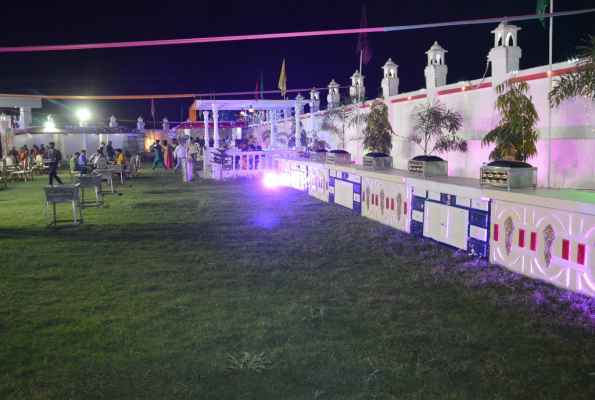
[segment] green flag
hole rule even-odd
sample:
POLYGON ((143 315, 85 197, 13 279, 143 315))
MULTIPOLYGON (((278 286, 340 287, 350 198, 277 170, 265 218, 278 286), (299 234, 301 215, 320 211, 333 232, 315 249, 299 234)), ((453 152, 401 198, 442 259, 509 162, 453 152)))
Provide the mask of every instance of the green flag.
MULTIPOLYGON (((547 8, 549 4, 549 0, 537 0, 536 14, 543 14, 547 12, 547 8)), ((538 19, 540 20, 544 28, 546 28, 546 20, 547 19, 543 18, 538 19)))

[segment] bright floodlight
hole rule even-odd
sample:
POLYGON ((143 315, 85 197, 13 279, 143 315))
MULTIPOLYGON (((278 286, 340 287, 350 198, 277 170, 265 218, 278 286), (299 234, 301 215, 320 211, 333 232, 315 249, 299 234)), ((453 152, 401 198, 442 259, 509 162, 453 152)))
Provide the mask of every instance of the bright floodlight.
POLYGON ((86 109, 81 109, 77 111, 77 115, 80 121, 87 121, 89 120, 91 116, 90 112, 86 109))
POLYGON ((263 180, 264 185, 268 188, 275 188, 277 187, 279 183, 278 181, 278 177, 276 173, 266 173, 263 180))
POLYGON ((55 128, 55 124, 51 121, 46 121, 44 125, 46 129, 53 129, 55 128))

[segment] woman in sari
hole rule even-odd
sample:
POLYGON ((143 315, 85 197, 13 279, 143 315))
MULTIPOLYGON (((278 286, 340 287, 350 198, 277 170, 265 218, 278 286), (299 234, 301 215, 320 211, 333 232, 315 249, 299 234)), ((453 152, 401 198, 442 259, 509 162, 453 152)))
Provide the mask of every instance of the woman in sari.
POLYGON ((172 168, 173 164, 173 153, 171 145, 168 145, 167 140, 163 140, 163 148, 164 162, 167 169, 172 168))
POLYGON ((24 161, 28 154, 28 151, 23 147, 22 146, 18 154, 19 161, 22 162, 24 161))

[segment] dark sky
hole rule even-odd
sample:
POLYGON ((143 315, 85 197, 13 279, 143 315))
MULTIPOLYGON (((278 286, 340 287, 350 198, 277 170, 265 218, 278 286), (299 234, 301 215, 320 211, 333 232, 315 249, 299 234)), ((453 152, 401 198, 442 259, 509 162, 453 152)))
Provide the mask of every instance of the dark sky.
MULTIPOLYGON (((357 34, 319 37, 114 49, 0 54, 0 93, 92 95, 202 93, 217 92, 252 91, 263 70, 265 90, 276 90, 282 59, 286 60, 288 89, 326 87, 333 78, 342 85, 349 85, 349 78, 360 65, 356 56, 357 34)), ((176 1, 158 2, 129 0, 88 2, 64 0, 59 2, 31 2, 1 22, 0 47, 171 39, 355 28, 359 27, 363 2, 350 0, 332 1, 176 1)), ((494 42, 491 32, 497 24, 478 25, 371 34, 372 59, 363 71, 368 98, 374 96, 380 87, 382 65, 391 57, 399 66, 400 92, 424 88, 425 53, 436 40, 447 50, 448 83, 480 78, 484 73, 487 55, 494 42)), ((506 0, 482 2, 468 0, 430 1, 384 1, 365 1, 369 27, 382 27, 531 14, 535 12, 536 0, 506 0)), ((82 106, 88 106, 99 119, 93 123, 106 123, 110 115, 115 114, 121 124, 132 126, 140 114, 147 121, 151 119, 150 100, 134 101, 44 101, 40 112, 64 115, 56 118, 59 124, 74 123, 74 111, 82 106)), ((576 55, 575 47, 590 34, 595 34, 595 13, 557 18, 554 24, 554 63, 576 55)), ((523 29, 519 33, 519 45, 522 49, 521 69, 548 64, 548 31, 537 21, 514 22, 523 29)), ((166 116, 172 121, 179 121, 181 108, 186 120, 191 99, 155 100, 157 121, 166 116)), ((566 0, 555 2, 555 11, 573 10, 595 7, 593 0, 566 0)))

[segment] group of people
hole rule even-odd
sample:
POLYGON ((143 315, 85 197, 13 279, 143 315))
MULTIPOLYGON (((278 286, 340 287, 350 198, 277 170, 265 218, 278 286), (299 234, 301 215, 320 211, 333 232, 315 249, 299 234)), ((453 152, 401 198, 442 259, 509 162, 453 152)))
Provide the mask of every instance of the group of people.
POLYGON ((19 149, 17 152, 15 147, 8 151, 7 156, 12 160, 13 164, 17 164, 18 162, 22 162, 30 155, 35 158, 38 154, 44 155, 46 151, 44 144, 42 144, 39 148, 35 143, 30 151, 26 144, 19 149))
MULTIPOLYGON (((126 165, 127 161, 126 157, 121 148, 119 149, 113 150, 113 146, 111 149, 105 148, 108 153, 108 157, 103 154, 103 148, 98 148, 88 160, 86 156, 86 150, 81 150, 81 152, 76 152, 74 156, 70 160, 70 167, 71 171, 76 171, 82 174, 87 174, 88 170, 87 166, 91 166, 94 169, 106 169, 110 161, 114 162, 119 165, 126 165), (113 152, 114 157, 109 157, 111 152, 113 152)), ((111 147, 111 142, 107 145, 111 147)))
POLYGON ((183 140, 179 142, 174 139, 170 145, 166 140, 161 141, 156 139, 151 147, 151 151, 156 153, 152 169, 153 171, 157 165, 161 164, 166 170, 172 168, 175 162, 174 174, 178 172, 177 171, 181 165, 183 159, 190 158, 196 163, 198 155, 202 153, 202 147, 199 141, 195 141, 191 136, 188 141, 189 143, 183 140))

